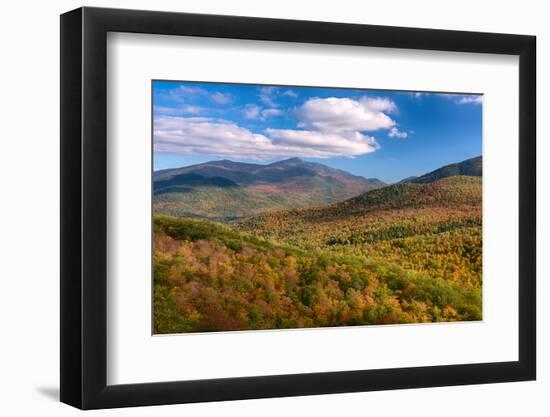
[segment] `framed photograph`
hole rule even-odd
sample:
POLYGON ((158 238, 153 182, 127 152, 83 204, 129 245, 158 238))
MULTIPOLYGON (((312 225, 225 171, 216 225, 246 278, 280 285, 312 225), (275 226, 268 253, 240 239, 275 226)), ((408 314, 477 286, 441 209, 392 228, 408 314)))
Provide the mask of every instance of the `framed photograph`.
POLYGON ((104 408, 534 380, 536 375, 535 37, 530 36, 84 7, 61 15, 61 401, 83 409, 104 408))

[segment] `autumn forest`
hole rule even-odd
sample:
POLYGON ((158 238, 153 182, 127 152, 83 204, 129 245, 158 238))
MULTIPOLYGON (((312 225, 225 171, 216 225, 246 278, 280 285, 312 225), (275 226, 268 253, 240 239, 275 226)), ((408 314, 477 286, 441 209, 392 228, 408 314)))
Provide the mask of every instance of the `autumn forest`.
POLYGON ((153 235, 154 334, 197 332, 463 321, 482 320, 482 158, 478 157, 445 166, 420 176, 389 184, 295 157, 269 164, 257 164, 220 160, 178 168, 155 171, 153 178, 153 235))

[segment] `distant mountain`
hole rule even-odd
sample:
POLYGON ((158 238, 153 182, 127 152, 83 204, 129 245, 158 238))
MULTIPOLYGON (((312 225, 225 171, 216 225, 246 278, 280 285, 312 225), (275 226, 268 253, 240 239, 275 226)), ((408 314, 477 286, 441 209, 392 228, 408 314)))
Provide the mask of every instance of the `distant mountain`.
POLYGON ((297 207, 309 207, 334 203, 386 185, 382 180, 374 178, 368 179, 318 163, 306 162, 296 157, 266 165, 236 162, 225 160, 209 162, 181 168, 158 171, 154 173, 154 212, 183 217, 202 217, 220 220, 231 220, 273 210, 297 207))
POLYGON ((221 177, 205 177, 201 175, 193 173, 185 173, 183 174, 178 174, 154 181, 154 190, 156 194, 162 194, 174 192, 192 192, 195 187, 219 187, 223 188, 232 187, 239 187, 236 183, 228 179, 221 177))
POLYGON ((425 183, 430 183, 439 179, 457 175, 468 176, 482 176, 482 156, 478 156, 458 163, 449 164, 419 177, 405 179, 400 182, 425 183))
POLYGON ((297 157, 265 165, 235 162, 227 160, 213 161, 181 168, 156 171, 154 175, 154 181, 165 180, 178 175, 191 173, 198 174, 208 178, 213 177, 218 177, 230 180, 241 186, 248 186, 266 184, 283 184, 296 183, 296 179, 301 179, 318 176, 338 180, 351 192, 357 190, 364 191, 385 185, 385 183, 375 178, 367 179, 363 177, 353 175, 343 170, 335 169, 319 163, 306 162, 297 157))

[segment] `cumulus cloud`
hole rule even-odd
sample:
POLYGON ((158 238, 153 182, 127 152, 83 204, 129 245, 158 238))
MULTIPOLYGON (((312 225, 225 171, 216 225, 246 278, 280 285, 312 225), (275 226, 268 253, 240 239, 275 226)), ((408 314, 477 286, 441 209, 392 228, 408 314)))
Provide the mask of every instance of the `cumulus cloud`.
POLYGON ((397 107, 395 103, 391 100, 387 98, 376 97, 372 97, 364 96, 359 101, 367 110, 372 111, 377 111, 382 112, 393 113, 397 112, 397 107))
POLYGON ((395 126, 389 129, 388 136, 392 138, 407 138, 409 133, 404 131, 401 131, 396 127, 395 126))
POLYGON ((314 98, 307 101, 296 111, 299 121, 299 126, 306 129, 334 133, 366 131, 373 131, 384 128, 388 129, 395 125, 395 121, 385 113, 396 112, 396 107, 392 100, 384 98, 375 98, 365 97, 359 100, 355 100, 347 98, 333 98, 314 98))
MULTIPOLYGON (((344 156, 350 157, 367 154, 375 151, 380 147, 375 138, 364 133, 387 128, 388 136, 403 138, 408 137, 408 132, 400 131, 390 115, 397 112, 397 107, 393 101, 387 98, 365 96, 356 100, 348 98, 311 98, 291 113, 297 118, 297 128, 267 128, 258 134, 229 120, 200 117, 188 117, 178 114, 159 113, 154 119, 154 139, 155 151, 185 154, 195 154, 216 156, 238 160, 255 159, 259 160, 295 156, 326 158, 344 156)), ((263 121, 286 114, 283 110, 274 106, 263 107, 255 103, 251 103, 242 108, 245 119, 263 121)), ((281 92, 273 87, 263 87, 258 90, 260 99, 265 105, 275 96, 280 98, 281 92), (268 99, 261 100, 262 95, 268 99)))
POLYGON ((265 149, 271 145, 269 140, 263 135, 253 133, 247 129, 239 126, 232 122, 221 119, 190 117, 177 117, 161 116, 154 119, 154 151, 187 154, 212 155, 221 155, 238 159, 248 154, 252 154, 258 150, 265 149))
POLYGON ((357 132, 348 132, 344 134, 304 130, 282 129, 265 129, 264 134, 254 133, 228 120, 196 117, 157 116, 154 122, 154 146, 156 152, 168 152, 184 154, 194 154, 213 155, 233 159, 269 159, 275 157, 285 157, 296 156, 326 158, 340 156, 354 156, 374 152, 379 147, 375 139, 357 132))
POLYGON ((275 146, 281 145, 295 147, 299 149, 306 149, 320 157, 345 156, 355 156, 370 153, 379 148, 378 144, 373 137, 366 136, 358 132, 349 133, 345 135, 315 131, 284 129, 273 129, 269 128, 264 130, 275 146))

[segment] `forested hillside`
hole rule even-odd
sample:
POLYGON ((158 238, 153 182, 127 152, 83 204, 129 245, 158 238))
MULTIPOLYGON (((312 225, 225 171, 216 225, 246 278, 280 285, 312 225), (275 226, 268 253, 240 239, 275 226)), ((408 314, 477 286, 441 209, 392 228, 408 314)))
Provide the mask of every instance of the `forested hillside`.
MULTIPOLYGON (((429 271, 441 269, 434 265, 427 265, 426 271, 415 271, 392 259, 384 260, 383 256, 368 258, 360 253, 335 252, 319 250, 303 250, 265 240, 203 220, 156 217, 154 237, 154 333, 203 332, 225 330, 238 330, 426 322, 481 319, 481 287, 473 283, 467 284, 445 277, 432 276, 429 271)), ((468 245, 453 246, 459 242, 450 235, 440 237, 456 256, 468 245)), ((420 245, 426 248, 438 242, 427 240, 420 245)))
POLYGON ((226 160, 209 162, 188 167, 158 171, 154 175, 154 208, 156 213, 181 217, 204 218, 226 223, 261 213, 295 207, 310 207, 338 202, 385 185, 382 181, 373 178, 368 179, 350 174, 321 164, 303 161, 297 157, 265 165, 235 162, 226 160))
POLYGON ((452 176, 482 176, 482 156, 477 157, 465 160, 459 163, 450 164, 442 167, 436 170, 419 177, 412 177, 404 180, 401 182, 430 183, 436 180, 452 176))
POLYGON ((241 230, 277 240, 291 243, 303 247, 365 243, 392 238, 401 238, 414 235, 441 232, 456 228, 481 225, 481 213, 482 188, 481 177, 448 177, 430 184, 397 184, 378 189, 334 205, 305 209, 285 210, 266 214, 250 218, 240 223, 237 227, 241 230))
POLYGON ((482 191, 481 176, 451 176, 428 183, 401 183, 370 191, 336 204, 320 207, 271 211, 244 219, 230 227, 206 220, 154 216, 154 333, 285 328, 448 321, 480 320, 482 316, 482 191))

